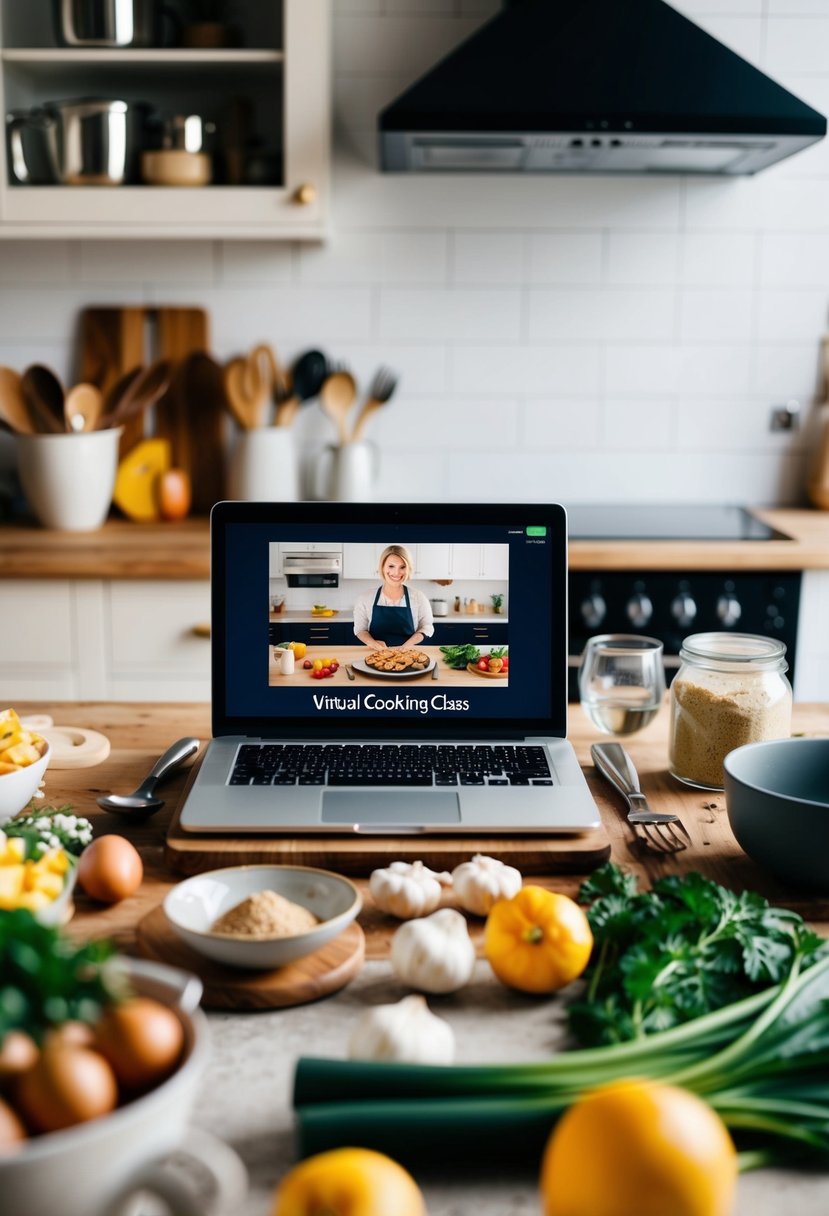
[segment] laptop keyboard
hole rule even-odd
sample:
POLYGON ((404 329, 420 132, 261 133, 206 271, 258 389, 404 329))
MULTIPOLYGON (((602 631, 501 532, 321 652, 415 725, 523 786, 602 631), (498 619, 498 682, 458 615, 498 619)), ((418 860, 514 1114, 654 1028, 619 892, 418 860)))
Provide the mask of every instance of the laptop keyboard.
POLYGON ((229 780, 230 785, 273 785, 446 787, 451 786, 551 786, 553 781, 544 747, 529 745, 448 745, 342 744, 243 744, 239 749, 229 780))

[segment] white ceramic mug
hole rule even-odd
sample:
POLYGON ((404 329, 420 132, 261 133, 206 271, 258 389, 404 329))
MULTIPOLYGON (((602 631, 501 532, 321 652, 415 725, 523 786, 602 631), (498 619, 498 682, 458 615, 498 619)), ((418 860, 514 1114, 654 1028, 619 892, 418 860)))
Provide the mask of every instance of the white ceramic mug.
POLYGON ((90 531, 99 528, 106 519, 112 500, 118 463, 118 447, 123 428, 111 428, 92 432, 16 435, 19 476, 24 493, 33 512, 43 526, 57 530, 74 531, 90 531))
POLYGON ((322 452, 317 469, 317 497, 340 501, 363 502, 373 500, 379 473, 379 452, 375 445, 365 441, 356 441, 337 446, 330 445, 322 452))
POLYGON ((270 426, 242 431, 232 452, 228 472, 228 498, 250 501, 297 501, 299 497, 298 463, 294 438, 289 428, 270 426))

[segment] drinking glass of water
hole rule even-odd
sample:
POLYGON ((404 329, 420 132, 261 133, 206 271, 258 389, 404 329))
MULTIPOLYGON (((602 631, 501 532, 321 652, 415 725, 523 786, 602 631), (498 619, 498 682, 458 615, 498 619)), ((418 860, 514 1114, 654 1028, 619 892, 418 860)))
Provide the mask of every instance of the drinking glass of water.
POLYGON ((590 720, 603 734, 628 735, 646 727, 658 713, 665 691, 665 679, 663 661, 663 643, 656 639, 637 635, 619 634, 605 634, 588 639, 580 661, 579 674, 580 703, 590 720))

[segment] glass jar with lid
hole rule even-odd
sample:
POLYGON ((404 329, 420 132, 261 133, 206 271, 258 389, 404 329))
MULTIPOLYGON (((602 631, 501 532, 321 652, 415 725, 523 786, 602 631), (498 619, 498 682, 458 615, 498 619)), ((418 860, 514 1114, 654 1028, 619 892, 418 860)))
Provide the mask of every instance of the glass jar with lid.
POLYGON ((792 690, 786 675, 785 645, 776 639, 740 633, 711 632, 692 635, 685 639, 680 650, 681 664, 670 688, 670 772, 679 780, 696 788, 723 790, 723 760, 729 751, 748 743, 785 737, 791 733, 792 690))

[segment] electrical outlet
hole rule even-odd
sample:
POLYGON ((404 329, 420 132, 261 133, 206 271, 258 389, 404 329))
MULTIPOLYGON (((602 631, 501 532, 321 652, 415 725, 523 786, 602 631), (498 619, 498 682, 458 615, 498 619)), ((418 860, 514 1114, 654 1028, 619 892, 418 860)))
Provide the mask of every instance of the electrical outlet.
POLYGON ((796 400, 789 400, 785 404, 772 406, 769 429, 773 432, 786 431, 794 431, 798 429, 800 420, 800 403, 796 400))

